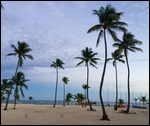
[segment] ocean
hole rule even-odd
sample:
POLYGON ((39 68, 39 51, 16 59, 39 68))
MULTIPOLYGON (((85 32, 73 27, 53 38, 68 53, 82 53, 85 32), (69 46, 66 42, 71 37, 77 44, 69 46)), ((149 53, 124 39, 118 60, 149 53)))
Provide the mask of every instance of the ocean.
MULTIPOLYGON (((32 100, 31 99, 31 104, 38 104, 49 105, 53 105, 54 104, 54 100, 32 100)), ((30 102, 29 100, 20 100, 16 103, 19 104, 29 104, 30 102)), ((104 102, 104 105, 107 106, 107 105, 114 106, 115 104, 115 102, 104 102)), ((63 101, 61 100, 57 100, 56 103, 56 105, 63 105, 63 101)), ((100 101, 90 101, 92 102, 96 102, 96 106, 101 106, 101 105, 100 101)), ((141 102, 137 102, 137 106, 143 106, 143 103, 141 102)), ((70 101, 69 105, 73 105, 76 103, 74 101, 70 101)), ((14 100, 9 100, 9 103, 14 103, 14 100)), ((131 106, 135 105, 135 103, 131 102, 130 104, 131 106)), ((150 105, 145 103, 146 108, 148 106, 150 105)), ((2 100, 2 103, 6 103, 5 99, 3 102, 2 100)), ((126 103, 123 104, 128 105, 126 103)))

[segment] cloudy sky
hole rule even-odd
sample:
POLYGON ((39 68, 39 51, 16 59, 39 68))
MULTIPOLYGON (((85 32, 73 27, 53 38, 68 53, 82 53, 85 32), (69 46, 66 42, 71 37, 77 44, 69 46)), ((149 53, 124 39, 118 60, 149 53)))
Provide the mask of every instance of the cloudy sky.
MULTIPOLYGON (((56 70, 49 67, 56 58, 62 59, 65 64, 64 66, 65 70, 59 70, 58 100, 62 100, 63 86, 62 77, 67 76, 70 80, 66 88, 66 93, 71 92, 72 94, 83 93, 82 85, 86 83, 86 68, 84 64, 78 67, 75 65, 80 61, 73 58, 81 55, 81 50, 85 49, 85 47, 91 47, 93 51, 98 53, 97 57, 102 60, 98 62, 97 69, 90 67, 90 100, 99 100, 99 85, 101 77, 104 60, 104 43, 103 39, 98 47, 96 47, 96 41, 98 34, 98 32, 87 34, 89 28, 98 23, 98 17, 92 14, 92 10, 98 10, 101 6, 105 6, 110 3, 119 12, 125 12, 121 19, 128 24, 127 30, 136 36, 134 37, 144 43, 140 47, 144 52, 128 53, 131 75, 131 97, 138 97, 141 95, 149 95, 149 2, 140 1, 136 2, 119 1, 115 2, 103 1, 22 1, 2 1, 2 5, 6 8, 2 10, 1 14, 1 78, 11 78, 15 72, 17 61, 17 57, 5 57, 5 55, 13 51, 10 45, 13 44, 17 46, 18 41, 26 41, 33 50, 30 54, 34 57, 34 61, 27 59, 24 63, 22 68, 19 68, 19 71, 24 71, 26 78, 31 80, 28 84, 29 90, 25 92, 27 100, 29 96, 33 96, 34 99, 39 100, 43 99, 46 100, 53 100, 54 98, 55 83, 56 77, 56 70)), ((104 101, 107 101, 107 94, 109 94, 109 100, 114 102, 115 96, 115 71, 112 62, 108 63, 104 81, 103 92, 104 101)), ((126 64, 118 63, 119 98, 120 97, 126 100, 127 84, 127 71, 126 64)), ((115 49, 112 47, 113 41, 109 35, 107 35, 108 49, 108 58, 115 49)), ((121 38, 123 34, 118 32, 118 37, 121 38)))

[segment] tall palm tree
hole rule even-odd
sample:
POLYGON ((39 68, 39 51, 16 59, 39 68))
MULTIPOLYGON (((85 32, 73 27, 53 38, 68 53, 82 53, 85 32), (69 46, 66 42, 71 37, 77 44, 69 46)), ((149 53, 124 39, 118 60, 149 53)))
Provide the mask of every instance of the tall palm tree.
POLYGON ((67 78, 69 77, 63 77, 62 80, 64 83, 64 88, 63 101, 63 105, 65 108, 65 84, 68 84, 69 79, 67 78))
POLYGON ((15 99, 14 102, 14 108, 13 108, 14 110, 16 106, 16 102, 18 98, 19 95, 20 97, 19 92, 20 89, 21 94, 22 97, 25 97, 23 90, 23 88, 28 89, 28 85, 27 87, 26 82, 30 80, 26 79, 25 80, 25 76, 23 72, 18 72, 17 75, 16 79, 15 77, 12 78, 13 82, 15 85, 16 86, 14 92, 15 99))
MULTIPOLYGON (((17 72, 20 65, 21 68, 23 64, 23 60, 27 60, 25 59, 28 58, 32 60, 33 60, 33 59, 32 55, 27 54, 31 51, 33 50, 30 48, 29 49, 29 45, 25 42, 19 42, 18 40, 18 48, 14 45, 12 43, 11 47, 13 48, 14 52, 12 53, 7 54, 6 56, 18 56, 18 60, 16 69, 15 74, 15 78, 17 78, 17 72)), ((7 110, 7 108, 9 100, 10 95, 8 95, 6 103, 4 110, 7 110)), ((12 91, 13 85, 10 90, 10 94, 12 91)))
POLYGON ((57 72, 56 77, 56 82, 55 95, 55 99, 53 107, 55 107, 56 103, 57 93, 58 79, 58 68, 65 69, 63 68, 63 64, 64 64, 62 60, 58 59, 56 59, 55 63, 54 60, 50 67, 52 67, 56 68, 56 74, 57 72))
POLYGON ((93 10, 93 14, 98 16, 99 22, 99 24, 97 24, 90 28, 87 32, 87 33, 91 33, 91 32, 100 30, 99 34, 98 35, 96 46, 98 46, 100 41, 100 39, 104 37, 105 51, 105 58, 103 71, 101 79, 99 92, 101 104, 102 106, 103 116, 101 120, 109 120, 108 115, 106 113, 102 97, 102 88, 105 74, 107 62, 107 46, 106 35, 106 31, 112 36, 113 40, 116 40, 117 38, 116 31, 115 33, 116 30, 121 31, 126 31, 126 28, 124 26, 128 25, 127 24, 123 22, 120 21, 120 19, 123 14, 123 12, 117 12, 115 8, 110 5, 106 5, 106 8, 102 7, 98 10, 93 10))
POLYGON ((117 38, 117 42, 113 44, 114 47, 118 47, 118 51, 122 52, 124 53, 127 65, 128 73, 127 81, 128 95, 128 103, 127 108, 125 112, 126 113, 130 112, 129 111, 130 105, 130 71, 128 57, 128 51, 133 51, 131 52, 139 51, 143 52, 142 49, 141 49, 135 46, 137 45, 141 45, 142 43, 142 42, 134 38, 134 35, 128 32, 125 32, 122 38, 122 41, 118 39, 117 38))
MULTIPOLYGON (((95 57, 97 54, 98 53, 94 53, 91 48, 86 47, 84 51, 83 49, 81 52, 82 57, 75 57, 75 59, 80 59, 81 61, 75 66, 78 66, 83 63, 85 62, 85 66, 87 67, 87 85, 89 88, 89 65, 94 66, 92 67, 98 68, 94 65, 97 64, 97 60, 101 60, 99 58, 95 58, 95 57)), ((87 90, 87 99, 90 106, 90 110, 94 110, 93 109, 90 103, 89 96, 88 87, 87 90)))
POLYGON ((116 102, 115 103, 114 110, 117 110, 117 106, 118 92, 118 85, 117 72, 117 62, 115 61, 118 61, 123 63, 126 61, 122 60, 123 54, 122 56, 118 50, 116 50, 111 54, 112 56, 112 58, 108 58, 108 62, 109 60, 113 60, 113 66, 115 67, 116 79, 116 102))
POLYGON ((86 95, 87 97, 86 92, 87 94, 87 89, 91 87, 87 87, 89 86, 87 84, 83 84, 82 87, 85 91, 85 102, 87 100, 86 97, 87 99, 86 95))

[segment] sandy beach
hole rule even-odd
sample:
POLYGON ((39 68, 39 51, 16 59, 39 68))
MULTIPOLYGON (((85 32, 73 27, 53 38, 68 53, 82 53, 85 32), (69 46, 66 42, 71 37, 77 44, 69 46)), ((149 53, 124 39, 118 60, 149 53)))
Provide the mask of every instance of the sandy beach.
POLYGON ((2 105, 1 110, 1 125, 149 125, 149 109, 130 108, 132 112, 136 112, 136 114, 127 114, 119 113, 119 110, 123 110, 120 108, 116 111, 113 110, 113 107, 105 107, 110 120, 111 121, 101 121, 102 111, 101 106, 94 106, 92 107, 98 111, 88 111, 86 110, 90 108, 88 106, 86 107, 82 107, 78 105, 71 105, 64 107, 62 105, 58 105, 54 108, 50 105, 44 105, 24 104, 17 104, 17 107, 14 111, 12 104, 9 104, 8 109, 7 111, 4 111, 4 105, 2 105))

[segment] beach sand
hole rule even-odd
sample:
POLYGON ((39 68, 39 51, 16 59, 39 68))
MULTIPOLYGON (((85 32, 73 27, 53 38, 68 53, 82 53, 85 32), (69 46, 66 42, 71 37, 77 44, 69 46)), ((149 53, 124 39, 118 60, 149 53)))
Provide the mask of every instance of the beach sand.
POLYGON ((116 111, 113 110, 113 107, 105 107, 110 121, 104 121, 100 120, 102 116, 102 110, 101 106, 94 106, 92 107, 98 111, 87 111, 88 108, 89 110, 89 106, 85 107, 82 107, 78 105, 67 105, 64 107, 61 105, 56 105, 54 109, 51 105, 44 105, 24 104, 17 104, 16 109, 12 109, 14 105, 10 104, 8 106, 8 110, 6 111, 2 110, 4 109, 4 103, 1 108, 1 125, 149 125, 149 109, 145 109, 133 108, 129 109, 133 112, 136 112, 136 114, 129 114, 119 113, 119 110, 123 110, 120 108, 116 111))

